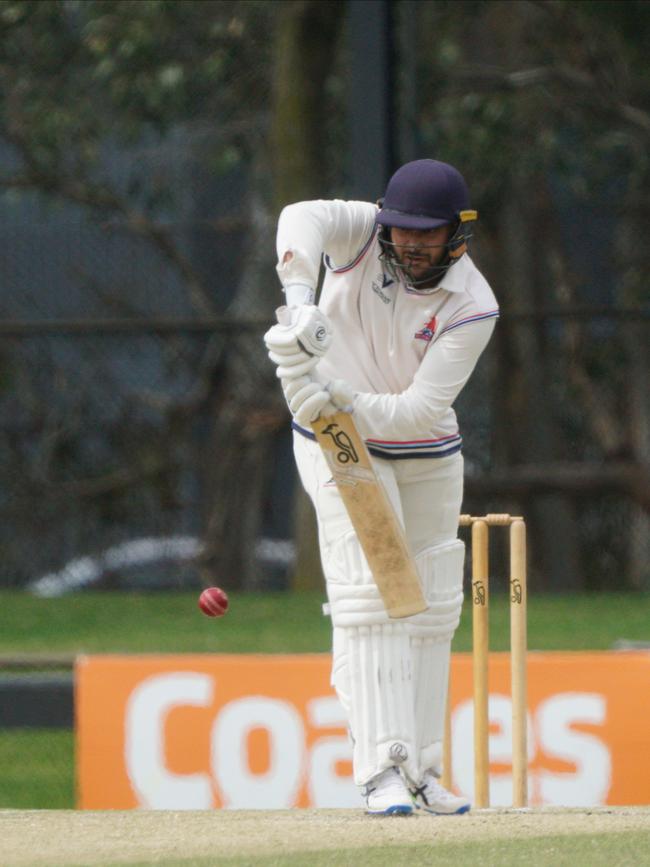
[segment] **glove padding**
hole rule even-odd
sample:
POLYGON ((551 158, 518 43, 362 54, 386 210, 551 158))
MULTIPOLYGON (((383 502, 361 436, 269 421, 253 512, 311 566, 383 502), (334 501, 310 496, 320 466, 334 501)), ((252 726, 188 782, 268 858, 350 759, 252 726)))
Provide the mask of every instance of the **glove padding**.
POLYGON ((326 386, 317 381, 314 377, 307 375, 282 380, 282 385, 286 401, 297 423, 302 426, 308 425, 322 415, 327 417, 341 410, 346 411, 351 411, 354 398, 354 393, 349 384, 342 380, 334 380, 326 386))
MULTIPOLYGON (((296 422, 302 426, 308 426, 311 422, 316 420, 330 402, 330 396, 324 386, 309 376, 303 376, 281 380, 285 398, 296 422)), ((337 410, 333 406, 328 415, 337 410)))
POLYGON ((277 365, 276 376, 281 379, 286 379, 304 376, 312 371, 319 361, 319 357, 310 355, 302 349, 288 351, 284 354, 274 351, 268 351, 268 357, 277 365))
POLYGON ((308 356, 322 357, 332 343, 332 327, 330 321, 320 309, 313 305, 302 305, 295 308, 280 307, 275 311, 279 323, 268 330, 264 336, 264 340, 268 350, 276 356, 290 357, 302 352, 308 356))

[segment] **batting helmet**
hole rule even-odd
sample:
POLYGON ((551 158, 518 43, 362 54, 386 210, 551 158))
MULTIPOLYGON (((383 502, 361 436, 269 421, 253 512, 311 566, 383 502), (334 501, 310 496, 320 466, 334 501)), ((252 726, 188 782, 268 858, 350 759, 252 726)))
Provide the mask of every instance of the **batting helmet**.
POLYGON ((422 159, 407 163, 395 172, 388 184, 384 198, 380 200, 376 220, 381 227, 380 240, 385 257, 393 267, 403 272, 408 282, 416 288, 435 286, 446 272, 467 250, 467 242, 472 235, 468 225, 477 219, 477 212, 469 208, 469 194, 464 178, 456 168, 444 162, 428 159, 422 159), (450 236, 445 245, 446 253, 442 260, 417 280, 412 279, 408 266, 401 263, 395 252, 390 233, 392 227, 425 231, 437 228, 448 224, 451 228, 450 236))

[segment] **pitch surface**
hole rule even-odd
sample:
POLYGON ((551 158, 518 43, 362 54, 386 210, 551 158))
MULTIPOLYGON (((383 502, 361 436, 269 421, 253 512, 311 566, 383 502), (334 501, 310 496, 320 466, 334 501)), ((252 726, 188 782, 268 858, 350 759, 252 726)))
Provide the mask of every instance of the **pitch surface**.
POLYGON ((485 810, 458 817, 417 816, 399 819, 374 819, 354 810, 228 811, 193 812, 171 811, 0 811, 0 835, 3 867, 65 867, 149 864, 237 864, 272 863, 311 864, 330 851, 333 862, 363 865, 366 851, 383 848, 387 863, 407 863, 409 847, 415 856, 418 847, 443 847, 485 842, 486 848, 496 840, 519 840, 522 855, 526 838, 600 837, 608 834, 650 837, 650 807, 586 809, 546 809, 530 811, 485 810), (355 862, 339 862, 336 852, 346 850, 355 862))

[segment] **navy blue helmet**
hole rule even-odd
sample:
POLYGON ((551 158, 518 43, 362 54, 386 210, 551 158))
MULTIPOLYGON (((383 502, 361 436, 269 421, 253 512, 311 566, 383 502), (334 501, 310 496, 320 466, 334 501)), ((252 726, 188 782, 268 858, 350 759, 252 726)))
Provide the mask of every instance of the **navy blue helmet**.
POLYGON ((416 288, 433 288, 447 271, 467 251, 467 243, 471 235, 470 224, 477 219, 477 212, 469 207, 469 193, 464 179, 458 170, 449 164, 431 159, 424 159, 407 163, 395 172, 388 184, 384 198, 380 201, 376 221, 381 226, 380 241, 384 256, 392 268, 402 272, 409 284, 416 288), (409 267, 401 262, 396 254, 390 231, 392 227, 425 231, 445 225, 450 227, 449 237, 444 246, 447 250, 441 261, 416 280, 411 276, 409 267))

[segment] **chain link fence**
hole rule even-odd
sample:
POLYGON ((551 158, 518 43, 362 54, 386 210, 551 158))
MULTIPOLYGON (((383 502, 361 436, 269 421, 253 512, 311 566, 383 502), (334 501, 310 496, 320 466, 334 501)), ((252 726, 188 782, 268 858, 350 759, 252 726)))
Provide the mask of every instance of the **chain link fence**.
MULTIPOLYGON (((210 464, 220 461, 212 417, 224 405, 218 382, 209 382, 233 348, 233 336, 202 323, 199 333, 175 326, 156 333, 123 334, 95 329, 83 334, 40 333, 2 339, 6 388, 0 400, 2 488, 0 543, 3 556, 3 586, 27 587, 44 596, 88 587, 177 588, 200 585, 195 562, 201 559, 210 498, 221 496, 209 487, 210 464)), ((295 477, 291 462, 288 425, 278 431, 276 452, 268 458, 284 471, 276 473, 276 490, 270 490, 261 503, 256 546, 260 587, 286 587, 286 574, 293 557, 289 507, 295 477), (288 505, 273 510, 280 500, 288 505)), ((241 515, 231 515, 232 532, 236 534, 241 515)), ((260 341, 259 328, 248 329, 251 340, 260 341)))
MULTIPOLYGON (((227 487, 241 482, 235 465, 223 479, 223 491, 211 484, 211 465, 221 463, 215 421, 237 403, 237 396, 222 387, 220 370, 234 349, 237 328, 245 332, 247 340, 261 342, 260 325, 215 322, 189 328, 172 322, 100 327, 79 322, 65 329, 55 325, 14 327, 14 334, 0 336, 4 386, 0 395, 0 446, 2 482, 0 537, 4 587, 26 587, 44 595, 90 587, 180 588, 200 585, 200 566, 210 527, 210 503, 227 497, 227 487)), ((622 589, 635 583, 627 577, 635 549, 639 558, 646 540, 643 517, 628 491, 629 481, 608 471, 625 463, 625 454, 605 463, 566 375, 568 357, 558 352, 547 378, 560 435, 547 461, 535 466, 535 457, 524 448, 527 463, 505 462, 501 453, 499 407, 502 373, 499 362, 500 339, 497 335, 456 405, 466 446, 466 511, 522 511, 530 522, 533 550, 540 542, 537 506, 546 499, 557 504, 559 496, 573 522, 570 532, 577 533, 579 580, 584 589, 622 589)), ((253 516, 256 589, 288 589, 295 550, 291 514, 295 480, 287 416, 275 384, 277 412, 271 413, 268 463, 274 468, 258 501, 259 514, 253 516)), ((600 368, 595 387, 624 396, 626 327, 609 316, 590 324, 586 348, 600 368)), ((561 345, 572 322, 548 320, 548 339, 561 345)), ((506 318, 497 328, 517 331, 528 327, 527 321, 506 318)), ((229 518, 232 538, 246 517, 232 513, 229 518)), ((539 565, 533 557, 533 579, 544 589, 539 565)), ((268 385, 268 370, 258 371, 260 390, 268 385)))

